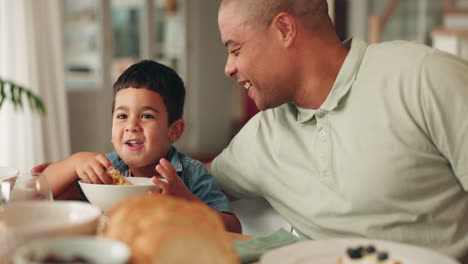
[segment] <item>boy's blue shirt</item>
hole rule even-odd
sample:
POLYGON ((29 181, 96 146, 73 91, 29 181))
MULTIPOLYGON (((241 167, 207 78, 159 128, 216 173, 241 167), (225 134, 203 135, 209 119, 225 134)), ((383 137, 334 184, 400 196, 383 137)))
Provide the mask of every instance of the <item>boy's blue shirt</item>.
MULTIPOLYGON (((175 147, 171 146, 166 158, 174 167, 181 178, 190 191, 205 203, 215 210, 222 212, 232 212, 232 207, 230 201, 217 184, 212 176, 200 161, 192 159, 188 155, 178 152, 175 147)), ((128 176, 129 174, 129 170, 128 166, 119 156, 117 152, 106 153, 106 157, 112 162, 114 168, 120 171, 123 175, 128 176)))

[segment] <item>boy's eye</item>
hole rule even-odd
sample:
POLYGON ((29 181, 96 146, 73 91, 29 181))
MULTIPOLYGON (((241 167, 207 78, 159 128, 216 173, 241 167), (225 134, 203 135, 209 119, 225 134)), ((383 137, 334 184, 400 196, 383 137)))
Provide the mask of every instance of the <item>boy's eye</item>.
POLYGON ((123 114, 120 114, 116 115, 116 118, 119 119, 126 119, 127 117, 127 115, 123 114))
POLYGON ((146 119, 150 119, 154 117, 150 114, 142 114, 141 118, 146 119))

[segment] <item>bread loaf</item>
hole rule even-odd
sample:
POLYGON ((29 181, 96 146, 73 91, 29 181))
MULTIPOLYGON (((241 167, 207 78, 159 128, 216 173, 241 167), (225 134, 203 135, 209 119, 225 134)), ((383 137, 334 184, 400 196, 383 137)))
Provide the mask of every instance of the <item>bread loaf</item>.
POLYGON ((164 195, 142 195, 118 203, 109 213, 109 219, 105 232, 105 237, 122 241, 132 249, 132 264, 161 263, 169 264, 184 263, 202 263, 225 264, 239 263, 237 255, 230 240, 225 235, 225 227, 219 215, 206 205, 200 202, 190 202, 183 199, 164 195))
POLYGON ((199 228, 190 225, 174 223, 166 223, 150 229, 136 239, 133 243, 133 249, 135 253, 133 257, 134 263, 141 264, 145 263, 160 264, 181 264, 192 263, 215 264, 238 264, 239 262, 237 255, 230 240, 226 238, 223 233, 211 232, 203 228, 199 228))

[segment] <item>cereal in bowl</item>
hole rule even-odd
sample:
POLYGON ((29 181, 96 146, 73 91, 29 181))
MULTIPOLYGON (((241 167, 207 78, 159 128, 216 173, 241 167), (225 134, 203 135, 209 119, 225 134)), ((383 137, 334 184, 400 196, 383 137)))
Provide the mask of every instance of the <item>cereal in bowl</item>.
POLYGON ((107 170, 107 174, 112 178, 114 186, 115 185, 132 185, 132 183, 125 178, 126 177, 122 175, 119 170, 113 169, 109 170, 107 170))

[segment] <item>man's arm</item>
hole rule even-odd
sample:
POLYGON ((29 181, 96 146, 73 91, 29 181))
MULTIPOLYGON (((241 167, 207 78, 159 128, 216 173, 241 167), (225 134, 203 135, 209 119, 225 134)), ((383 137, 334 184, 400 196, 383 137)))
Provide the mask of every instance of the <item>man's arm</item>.
MULTIPOLYGON (((240 199, 236 197, 235 197, 232 195, 223 190, 222 190, 228 198, 231 201, 235 201, 240 199)), ((204 165, 210 174, 211 174, 216 178, 216 176, 212 174, 211 168, 211 163, 213 162, 206 162, 208 163, 204 163, 204 165)))
POLYGON ((206 162, 208 163, 204 163, 204 165, 210 174, 212 174, 211 167, 211 163, 213 162, 206 162))
POLYGON ((221 217, 224 224, 227 230, 227 231, 237 233, 242 233, 242 229, 241 224, 239 220, 235 214, 233 213, 222 212, 218 212, 218 213, 221 217))

